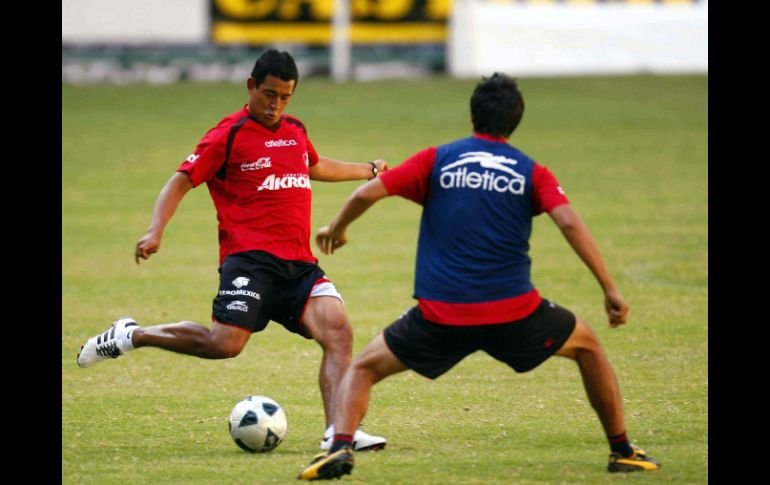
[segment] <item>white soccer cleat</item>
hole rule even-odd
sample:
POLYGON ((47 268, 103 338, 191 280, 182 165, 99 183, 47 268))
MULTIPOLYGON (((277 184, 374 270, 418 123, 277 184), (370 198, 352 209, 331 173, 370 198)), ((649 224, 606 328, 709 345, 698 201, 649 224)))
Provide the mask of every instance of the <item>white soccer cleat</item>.
MULTIPOLYGON (((387 443, 387 439, 383 437, 370 435, 357 428, 353 438, 353 447, 354 451, 376 451, 385 448, 387 443)), ((320 449, 326 451, 330 450, 334 439, 334 425, 330 425, 326 430, 322 440, 320 443, 320 449)))
POLYGON ((96 336, 91 338, 82 346, 77 358, 78 366, 84 368, 106 359, 116 358, 122 355, 126 351, 133 348, 131 340, 131 336, 134 330, 138 328, 138 324, 131 317, 122 317, 114 322, 110 328, 104 332, 96 336))

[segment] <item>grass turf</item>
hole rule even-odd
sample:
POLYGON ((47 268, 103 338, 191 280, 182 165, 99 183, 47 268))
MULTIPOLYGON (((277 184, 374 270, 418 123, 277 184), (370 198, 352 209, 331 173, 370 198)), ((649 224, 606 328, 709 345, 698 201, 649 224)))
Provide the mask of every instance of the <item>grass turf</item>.
MULTIPOLYGON (((612 330, 606 325, 600 288, 546 216, 537 217, 532 237, 533 281, 543 295, 575 311, 595 328, 622 384, 629 436, 665 465, 660 472, 629 477, 609 475, 606 471, 607 444, 585 395, 576 365, 564 359, 552 359, 530 373, 517 375, 484 354, 473 355, 435 383, 406 372, 375 386, 364 429, 390 438, 385 452, 359 455, 350 482, 381 483, 594 483, 612 481, 706 483, 708 472, 708 305, 707 76, 635 76, 519 80, 526 102, 525 116, 511 142, 551 169, 594 235, 610 270, 632 307, 628 326, 612 330)), ((74 362, 79 345, 120 315, 131 314, 143 325, 187 319, 207 323, 217 283, 216 219, 208 194, 202 186, 188 194, 166 231, 161 251, 139 267, 133 263, 133 245, 146 229, 158 190, 210 126, 246 102, 245 86, 228 84, 184 84, 168 86, 62 86, 62 483, 170 483, 203 484, 289 483, 316 452, 324 421, 316 379, 320 348, 273 325, 253 337, 240 357, 225 361, 206 361, 150 348, 83 371, 74 362), (286 441, 271 455, 243 453, 229 438, 226 419, 234 403, 249 394, 266 394, 285 406, 290 426, 286 441)), ((380 157, 395 165, 415 151, 470 134, 468 100, 475 82, 439 78, 431 80, 338 84, 318 79, 301 80, 288 112, 302 118, 319 153, 339 159, 361 162, 380 157)), ((381 202, 348 230, 350 244, 333 256, 320 255, 320 264, 342 292, 355 333, 356 351, 413 303, 410 294, 420 207, 395 197, 381 202)), ((358 182, 314 183, 313 228, 326 224, 358 182)))

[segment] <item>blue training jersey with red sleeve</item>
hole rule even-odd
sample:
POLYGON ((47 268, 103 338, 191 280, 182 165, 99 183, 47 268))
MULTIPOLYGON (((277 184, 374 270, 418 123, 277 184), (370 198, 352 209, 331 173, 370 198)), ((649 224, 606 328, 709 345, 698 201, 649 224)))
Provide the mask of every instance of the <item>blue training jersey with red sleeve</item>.
POLYGON ((477 134, 447 144, 422 150, 397 167, 381 174, 381 179, 390 195, 399 195, 423 205, 417 253, 414 294, 425 318, 433 322, 451 325, 474 325, 510 322, 526 317, 539 306, 541 299, 530 278, 529 241, 533 217, 569 202, 552 173, 503 139, 477 134))
POLYGON ((227 255, 252 250, 263 250, 285 260, 318 262, 310 249, 311 195, 309 168, 318 163, 319 159, 302 123, 296 118, 284 114, 275 129, 268 129, 252 118, 246 107, 225 117, 201 139, 192 155, 185 160, 177 170, 189 176, 194 186, 206 182, 215 207, 219 224, 220 264, 227 255))

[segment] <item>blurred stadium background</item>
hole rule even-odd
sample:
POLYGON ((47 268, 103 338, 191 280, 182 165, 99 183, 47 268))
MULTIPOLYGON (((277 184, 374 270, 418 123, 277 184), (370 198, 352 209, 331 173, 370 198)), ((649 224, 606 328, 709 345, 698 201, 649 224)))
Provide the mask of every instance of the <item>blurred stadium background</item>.
POLYGON ((708 0, 247 0, 62 0, 62 82, 69 84, 146 82, 160 85, 182 81, 241 81, 247 77, 258 52, 271 45, 291 52, 297 60, 301 76, 330 76, 337 80, 407 79, 446 74, 459 78, 476 77, 499 70, 518 77, 609 74, 668 73, 708 73, 708 0))

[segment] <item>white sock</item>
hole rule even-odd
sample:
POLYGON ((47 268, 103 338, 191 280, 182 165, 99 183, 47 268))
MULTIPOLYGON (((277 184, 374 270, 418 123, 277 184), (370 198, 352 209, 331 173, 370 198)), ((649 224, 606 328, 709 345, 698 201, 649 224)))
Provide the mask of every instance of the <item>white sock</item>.
MULTIPOLYGON (((324 438, 333 438, 335 433, 335 429, 333 424, 332 424, 325 430, 324 434, 324 438)), ((360 433, 360 429, 358 428, 357 428, 354 433, 354 437, 360 433)))
POLYGON ((130 326, 118 335, 117 341, 117 345, 120 350, 124 353, 135 349, 132 340, 132 335, 134 330, 138 328, 138 326, 130 326))

